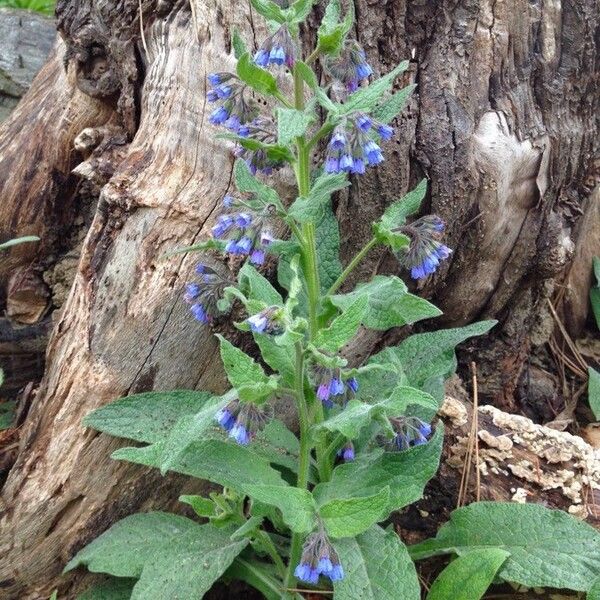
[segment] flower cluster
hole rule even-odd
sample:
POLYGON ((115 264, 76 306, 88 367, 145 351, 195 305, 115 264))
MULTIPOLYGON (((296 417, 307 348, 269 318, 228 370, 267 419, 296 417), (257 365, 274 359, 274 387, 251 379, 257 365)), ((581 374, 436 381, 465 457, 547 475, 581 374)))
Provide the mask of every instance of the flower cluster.
POLYGON ((327 577, 332 581, 338 581, 344 578, 344 571, 337 554, 335 550, 329 541, 323 530, 307 536, 300 561, 293 574, 300 580, 313 585, 318 583, 320 574, 327 577))
POLYGON ((395 431, 395 435, 391 441, 387 441, 385 445, 392 450, 406 450, 414 446, 426 444, 432 431, 431 425, 423 421, 416 417, 398 417, 390 420, 395 431))
POLYGON ((400 232, 409 236, 411 241, 407 251, 399 257, 403 265, 410 270, 412 279, 422 279, 435 272, 441 261, 447 259, 453 251, 440 241, 445 228, 445 222, 435 215, 427 215, 410 224, 399 228, 400 232))
MULTIPOLYGON (((246 204, 247 212, 225 213, 219 216, 216 223, 212 228, 212 234, 215 239, 228 239, 224 250, 230 254, 250 257, 250 262, 257 265, 262 265, 265 260, 266 249, 274 239, 268 227, 269 218, 274 210, 274 207, 270 205, 260 212, 254 211, 246 204)), ((230 196, 226 196, 224 202, 225 208, 231 208, 235 202, 230 196)))
POLYGON ((208 74, 208 81, 212 87, 207 94, 208 102, 223 102, 210 114, 209 121, 214 125, 222 125, 234 132, 243 135, 245 131, 245 125, 257 117, 259 111, 257 103, 253 100, 246 98, 245 93, 246 86, 234 74, 226 72, 208 74))
POLYGON ((344 172, 356 174, 364 174, 367 166, 375 166, 381 163, 384 159, 380 146, 375 139, 375 135, 381 140, 389 140, 393 134, 393 129, 389 126, 375 121, 365 113, 359 113, 353 117, 339 124, 334 130, 328 145, 325 164, 325 171, 329 173, 339 173, 344 172))
POLYGON ((326 408, 331 408, 335 405, 333 398, 338 397, 342 400, 342 404, 346 404, 349 396, 355 394, 358 389, 358 381, 353 377, 344 379, 340 368, 332 369, 318 365, 314 370, 317 383, 316 390, 316 396, 326 408))
POLYGON ((355 41, 350 41, 345 46, 338 57, 330 60, 326 62, 326 66, 332 76, 339 80, 345 87, 348 92, 353 92, 357 90, 361 82, 374 73, 371 67, 367 62, 366 54, 362 47, 355 41))
POLYGON ((236 441, 239 445, 248 445, 259 431, 263 429, 272 416, 269 412, 251 403, 242 403, 238 400, 234 400, 215 413, 215 420, 224 430, 228 432, 229 437, 236 441))
POLYGON ((184 300, 190 305, 190 309, 195 318, 202 323, 207 324, 220 312, 218 308, 218 302, 223 296, 224 289, 233 283, 219 274, 213 269, 203 264, 198 264, 196 268, 196 272, 200 277, 199 281, 187 284, 185 289, 184 300))
POLYGON ((297 53, 296 46, 287 26, 283 25, 272 35, 268 37, 256 53, 254 57, 254 62, 261 67, 266 67, 269 65, 285 66, 291 69, 294 65, 297 53))
POLYGON ((271 335, 281 335, 284 330, 282 319, 282 315, 283 311, 280 307, 274 306, 273 307, 269 307, 258 313, 249 317, 246 321, 253 332, 271 335))
MULTIPOLYGON (((252 174, 259 172, 269 176, 273 171, 281 168, 285 165, 284 161, 269 155, 269 149, 264 147, 252 148, 247 148, 240 144, 235 151, 236 156, 245 160, 252 174)), ((275 123, 270 119, 262 117, 258 117, 238 130, 238 135, 257 141, 265 145, 275 144, 277 140, 275 123)))

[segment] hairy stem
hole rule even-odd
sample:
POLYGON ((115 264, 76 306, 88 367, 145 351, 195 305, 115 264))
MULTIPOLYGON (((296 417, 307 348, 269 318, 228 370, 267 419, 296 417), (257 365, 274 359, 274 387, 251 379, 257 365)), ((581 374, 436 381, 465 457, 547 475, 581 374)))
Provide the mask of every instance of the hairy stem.
POLYGON ((372 238, 355 256, 335 282, 332 285, 328 291, 328 295, 334 294, 341 286, 347 278, 360 262, 363 260, 370 250, 378 244, 378 240, 376 238, 372 238))

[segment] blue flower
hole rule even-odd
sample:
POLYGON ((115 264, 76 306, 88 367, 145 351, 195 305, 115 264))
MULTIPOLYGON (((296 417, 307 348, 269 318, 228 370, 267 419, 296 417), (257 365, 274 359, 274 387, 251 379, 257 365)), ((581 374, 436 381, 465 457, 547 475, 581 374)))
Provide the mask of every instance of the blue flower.
POLYGON ((230 438, 240 445, 248 445, 259 431, 263 429, 271 416, 262 408, 250 403, 242 403, 238 400, 233 400, 227 404, 224 408, 219 409, 215 415, 215 420, 227 433, 230 438))
POLYGON ((209 122, 214 125, 222 125, 234 132, 240 131, 245 132, 245 124, 255 119, 259 111, 258 104, 251 98, 245 98, 245 92, 246 87, 235 74, 223 72, 208 74, 208 81, 212 88, 207 93, 207 100, 212 103, 222 101, 222 105, 216 108, 209 117, 209 122))
POLYGON ((200 277, 200 281, 186 284, 185 288, 184 299, 186 303, 190 304, 190 310, 194 317, 200 322, 204 324, 210 323, 214 317, 220 313, 218 306, 218 300, 222 298, 225 287, 234 283, 226 279, 214 270, 203 264, 199 264, 196 268, 196 272, 200 277))
POLYGON ((384 159, 381 149, 373 140, 369 140, 363 147, 364 155, 370 165, 373 166, 381 163, 384 159))
POLYGON ((358 89, 360 82, 372 75, 373 71, 366 58, 366 53, 356 41, 352 41, 347 43, 340 53, 339 57, 326 59, 325 66, 332 76, 340 81, 345 87, 348 92, 353 92, 358 89))
POLYGON ((348 442, 337 452, 337 456, 341 458, 346 462, 352 462, 355 458, 355 451, 352 442, 348 442))
POLYGON ((359 114, 356 119, 356 124, 359 129, 364 132, 368 132, 371 128, 373 124, 373 120, 368 116, 364 114, 359 114))
MULTIPOLYGON (((245 160, 252 174, 261 173, 268 175, 285 165, 285 161, 278 158, 271 158, 262 147, 252 150, 240 145, 235 150, 236 156, 245 160)), ((238 131, 238 135, 250 139, 255 140, 264 144, 271 145, 277 142, 276 126, 272 119, 262 117, 258 117, 247 123, 241 125, 238 131)))
POLYGON ((222 124, 230 117, 229 113, 225 106, 221 106, 213 111, 209 117, 209 121, 211 124, 218 125, 222 124))
POLYGON ((268 318, 261 313, 256 314, 250 317, 246 320, 250 327, 253 332, 260 333, 264 333, 267 327, 268 323, 268 318))
POLYGON ((344 576, 344 572, 337 553, 326 536, 325 532, 322 529, 317 532, 311 534, 307 538, 304 544, 300 562, 296 567, 294 573, 295 577, 302 581, 314 585, 318 583, 319 575, 327 577, 332 581, 336 581, 341 580, 344 576))
POLYGON ((272 306, 263 310, 259 313, 251 316, 246 320, 252 331, 256 333, 262 333, 270 335, 279 335, 283 333, 282 311, 280 307, 276 306, 272 306))
POLYGON ((271 64, 272 65, 280 66, 284 65, 290 69, 294 66, 296 59, 296 45, 286 25, 282 25, 273 35, 266 39, 262 45, 254 55, 254 63, 264 68, 271 64))
POLYGON ((326 408, 332 408, 334 404, 333 398, 339 398, 343 406, 347 401, 349 395, 353 395, 358 390, 358 383, 355 378, 351 378, 345 381, 343 379, 342 373, 340 369, 331 369, 321 366, 316 366, 314 369, 317 383, 316 390, 316 395, 326 408))
POLYGON ((382 139, 387 141, 390 140, 394 132, 393 128, 391 126, 384 124, 378 124, 376 130, 378 134, 382 139))
POLYGON ((399 417, 397 418, 391 418, 390 422, 395 431, 395 435, 391 442, 385 442, 385 445, 392 450, 407 450, 412 447, 426 444, 432 431, 431 425, 416 417, 399 417))
POLYGON ((445 222, 435 215, 430 215, 421 218, 411 224, 400 227, 398 231, 407 235, 411 240, 408 249, 399 257, 403 265, 410 270, 412 279, 422 279, 434 273, 437 269, 440 263, 451 255, 452 250, 443 244, 440 240, 445 228, 445 222))

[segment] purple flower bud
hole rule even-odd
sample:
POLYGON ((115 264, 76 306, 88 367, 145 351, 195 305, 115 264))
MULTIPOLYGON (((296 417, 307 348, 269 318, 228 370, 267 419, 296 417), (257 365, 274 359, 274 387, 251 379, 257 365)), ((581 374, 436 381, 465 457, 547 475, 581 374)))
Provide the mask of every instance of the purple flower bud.
POLYGON ((251 330, 257 333, 263 333, 267 327, 268 321, 267 317, 261 314, 263 313, 259 313, 250 317, 246 321, 250 326, 251 330))
POLYGON ((348 142, 346 137, 344 133, 341 129, 337 128, 330 140, 329 145, 332 149, 337 150, 343 150, 346 146, 348 142))
POLYGON ((191 308, 191 312, 196 319, 202 323, 207 324, 210 322, 209 316, 206 313, 204 307, 200 304, 194 304, 191 308))
POLYGON ((390 140, 394 132, 393 128, 388 125, 383 124, 379 124, 377 127, 377 132, 382 139, 388 141, 386 140, 390 140))
POLYGON ((350 172, 353 168, 354 162, 351 156, 347 154, 345 154, 340 158, 339 165, 339 169, 342 171, 346 172, 350 172))
POLYGON ((229 113, 225 107, 221 106, 211 113, 209 120, 211 124, 215 125, 219 125, 224 123, 229 117, 229 113))
POLYGON ((372 126, 373 122, 371 118, 364 114, 360 114, 356 119, 356 124, 359 129, 364 132, 368 132, 372 126))
POLYGON ((254 60, 255 64, 264 68, 268 65, 269 61, 269 52, 263 49, 259 49, 254 56, 254 60))
POLYGON ((334 174, 340 172, 340 163, 339 159, 333 157, 329 157, 326 161, 325 166, 325 170, 327 173, 334 174))
POLYGON ((235 226, 242 229, 249 227, 252 222, 252 216, 247 213, 238 213, 234 218, 235 226))

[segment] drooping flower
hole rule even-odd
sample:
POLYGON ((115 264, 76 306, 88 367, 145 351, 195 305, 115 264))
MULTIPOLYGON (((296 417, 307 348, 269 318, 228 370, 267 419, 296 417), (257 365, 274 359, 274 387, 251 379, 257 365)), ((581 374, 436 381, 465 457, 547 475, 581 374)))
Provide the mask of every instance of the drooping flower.
POLYGON ((353 443, 349 441, 337 452, 337 456, 341 458, 346 462, 352 462, 355 458, 355 453, 353 443))
POLYGON ((260 431, 264 428, 272 416, 272 412, 267 409, 271 407, 257 406, 251 403, 242 403, 237 399, 230 402, 215 414, 215 420, 228 434, 228 436, 241 445, 248 445, 256 435, 260 431))
POLYGON ((337 553, 331 544, 323 529, 308 536, 304 544, 300 562, 295 568, 294 575, 300 580, 313 585, 317 584, 320 575, 328 577, 332 582, 342 580, 345 574, 337 553))
POLYGON ((391 441, 386 440, 384 444, 389 450, 398 450, 403 451, 415 446, 426 444, 432 431, 431 425, 416 417, 400 417, 396 418, 391 418, 390 421, 395 431, 395 436, 391 441))
MULTIPOLYGON (((253 211, 248 205, 243 212, 225 213, 219 216, 211 231, 214 239, 226 239, 225 253, 241 256, 249 256, 250 262, 256 265, 264 264, 266 249, 274 240, 269 228, 269 220, 275 209, 272 204, 259 211, 253 211)), ((232 208, 236 206, 236 201, 230 196, 226 196, 224 202, 225 208, 232 208)))
POLYGON ((383 162, 384 158, 381 148, 376 140, 376 135, 381 139, 389 139, 394 131, 391 127, 378 123, 362 112, 357 114, 340 123, 333 131, 327 150, 324 170, 329 173, 338 173, 345 172, 355 174, 364 174, 367 166, 375 166, 383 162))
POLYGON ((261 67, 266 67, 270 65, 285 66, 291 69, 295 64, 297 52, 295 43, 286 25, 282 25, 276 32, 265 40, 254 56, 254 62, 261 67))
POLYGON ((249 317, 246 321, 254 333, 262 333, 270 335, 279 335, 283 333, 282 311, 280 307, 276 306, 272 306, 267 308, 260 312, 249 317))
POLYGON ((416 279, 422 279, 435 272, 441 261, 447 259, 453 251, 440 241, 445 228, 445 222, 436 215, 430 215, 423 217, 408 225, 400 227, 398 231, 407 235, 411 240, 408 249, 398 256, 402 264, 411 271, 411 278, 416 279))
MULTIPOLYGON (((269 155, 269 151, 265 148, 249 149, 240 144, 236 149, 235 154, 236 156, 245 160, 252 174, 259 172, 269 176, 273 171, 281 168, 285 165, 285 161, 269 155)), ((251 122, 244 126, 243 137, 250 139, 255 140, 267 145, 275 144, 277 140, 276 127, 274 122, 270 119, 262 117, 258 117, 251 122)), ((238 131, 239 136, 243 134, 238 131)))
POLYGON ((326 61, 326 67, 332 76, 343 84, 348 92, 353 92, 357 90, 361 82, 374 73, 366 58, 366 54, 362 47, 355 41, 348 41, 339 56, 326 61))
POLYGON ((198 264, 196 268, 196 272, 199 276, 199 281, 186 284, 185 290, 184 299, 190 305, 190 309, 195 318, 203 324, 209 324, 220 312, 218 308, 218 302, 223 296, 224 289, 228 286, 234 283, 218 273, 218 272, 204 264, 198 264))
POLYGON ((341 369, 332 369, 319 365, 314 368, 316 387, 316 396, 326 408, 331 408, 335 405, 334 398, 340 401, 341 405, 345 405, 350 397, 358 390, 358 383, 356 379, 352 377, 346 379, 341 369))
POLYGON ((246 98, 245 92, 246 86, 236 75, 226 72, 210 73, 207 80, 212 87, 207 93, 208 102, 223 102, 209 115, 209 122, 214 125, 222 125, 234 132, 244 135, 248 123, 258 116, 259 109, 257 103, 251 98, 246 98))

